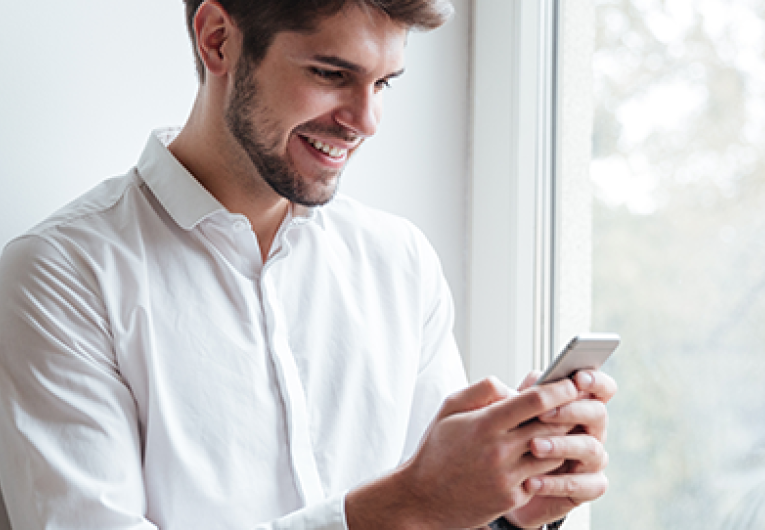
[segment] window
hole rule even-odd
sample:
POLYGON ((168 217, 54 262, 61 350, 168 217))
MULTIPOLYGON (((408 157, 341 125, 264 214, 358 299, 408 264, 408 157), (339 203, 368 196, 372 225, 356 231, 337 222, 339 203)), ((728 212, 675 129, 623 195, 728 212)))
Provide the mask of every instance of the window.
MULTIPOLYGON (((591 202, 589 182, 589 162, 592 115, 591 101, 592 9, 588 2, 549 0, 473 0, 472 51, 472 100, 473 104, 469 353, 467 365, 472 380, 492 373, 513 386, 533 367, 540 368, 572 335, 590 329, 591 269, 591 202)), ((566 524, 568 530, 589 529, 589 507, 578 508, 566 524)))
POLYGON ((765 527, 765 353, 762 346, 765 315, 765 246, 761 244, 765 215, 765 6, 757 0, 598 0, 583 2, 481 0, 473 3, 473 165, 470 360, 471 378, 494 372, 512 384, 570 336, 584 329, 620 332, 624 343, 606 368, 620 382, 620 391, 611 406, 609 493, 567 524, 567 528, 606 530, 614 528, 695 528, 729 530, 765 527), (559 52, 557 68, 546 61, 553 46, 559 52), (537 296, 546 287, 548 300, 537 296))
POLYGON ((592 528, 691 528, 727 530, 765 528, 765 350, 765 247, 762 243, 765 215, 765 8, 759 0, 599 0, 595 1, 596 41, 593 63, 595 95, 592 178, 594 188, 593 255, 593 328, 620 332, 624 343, 607 368, 620 382, 620 392, 612 405, 609 447, 611 490, 592 510, 592 528))

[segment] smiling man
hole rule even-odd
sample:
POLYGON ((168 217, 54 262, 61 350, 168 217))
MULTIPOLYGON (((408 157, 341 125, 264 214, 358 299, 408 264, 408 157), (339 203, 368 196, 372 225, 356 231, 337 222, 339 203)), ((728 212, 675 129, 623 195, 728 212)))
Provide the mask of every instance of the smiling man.
POLYGON ((106 182, 5 247, 0 268, 0 484, 14 529, 436 529, 481 527, 498 518, 517 528, 540 528, 604 493, 606 403, 615 393, 615 383, 601 372, 581 373, 575 379, 533 388, 531 375, 517 393, 490 379, 468 387, 452 336, 452 302, 435 254, 423 236, 407 222, 363 206, 335 192, 349 156, 378 129, 385 86, 403 73, 406 35, 413 28, 432 29, 447 21, 451 7, 440 0, 186 1, 189 27, 197 59, 201 88, 185 127, 153 132, 136 167, 126 175, 106 182))

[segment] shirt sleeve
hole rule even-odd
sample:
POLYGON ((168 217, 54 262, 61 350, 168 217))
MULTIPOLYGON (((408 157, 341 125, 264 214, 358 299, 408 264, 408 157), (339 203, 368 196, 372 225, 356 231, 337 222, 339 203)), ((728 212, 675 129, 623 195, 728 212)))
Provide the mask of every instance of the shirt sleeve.
POLYGON ((402 463, 410 458, 416 450, 424 434, 446 397, 467 385, 466 375, 453 333, 454 319, 454 308, 452 296, 436 253, 424 235, 418 233, 421 269, 422 333, 419 370, 414 394, 404 453, 402 455, 402 463))
MULTIPOLYGON (((119 373, 108 318, 96 279, 88 275, 88 266, 60 249, 55 241, 31 235, 10 243, 0 259, 0 434, 0 485, 13 529, 146 530, 158 527, 146 518, 147 504, 142 472, 142 441, 137 408, 130 389, 119 373)), ((252 530, 345 530, 344 493, 267 523, 252 522, 252 530)))
POLYGON ((94 279, 85 277, 52 243, 34 235, 11 242, 0 260, 0 397, 0 481, 13 528, 145 529, 156 528, 141 516, 147 508, 143 491, 140 444, 136 407, 131 392, 120 376, 113 351, 108 320, 94 279))

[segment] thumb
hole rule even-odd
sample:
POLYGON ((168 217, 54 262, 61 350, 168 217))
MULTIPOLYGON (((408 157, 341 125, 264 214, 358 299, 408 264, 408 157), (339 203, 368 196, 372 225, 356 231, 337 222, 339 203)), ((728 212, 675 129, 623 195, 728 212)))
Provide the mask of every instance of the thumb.
POLYGON ((455 414, 469 412, 483 408, 491 404, 505 399, 518 393, 503 384, 500 380, 493 376, 489 376, 453 394, 446 399, 438 415, 439 419, 455 414))
POLYGON ((524 390, 533 386, 542 374, 542 372, 536 370, 531 372, 526 376, 521 384, 518 389, 520 391, 524 390))

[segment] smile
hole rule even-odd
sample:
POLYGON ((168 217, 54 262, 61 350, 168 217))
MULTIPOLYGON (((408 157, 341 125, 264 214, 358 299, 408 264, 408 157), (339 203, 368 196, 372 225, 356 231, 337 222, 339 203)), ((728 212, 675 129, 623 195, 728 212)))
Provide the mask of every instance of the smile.
POLYGON ((318 140, 313 139, 308 137, 304 137, 306 141, 316 149, 322 152, 331 158, 340 159, 344 158, 347 154, 348 150, 343 148, 339 148, 335 146, 330 145, 318 140))

